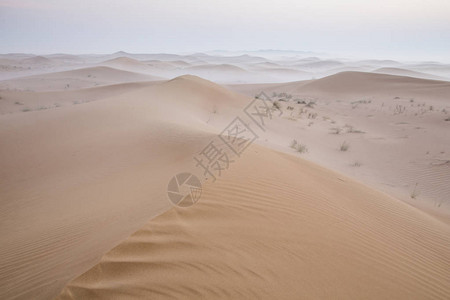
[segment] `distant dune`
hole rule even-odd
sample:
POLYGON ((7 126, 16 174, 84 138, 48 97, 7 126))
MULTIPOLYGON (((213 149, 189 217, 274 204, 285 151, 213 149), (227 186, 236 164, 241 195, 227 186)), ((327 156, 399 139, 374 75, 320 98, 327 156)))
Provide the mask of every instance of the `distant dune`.
POLYGON ((118 57, 120 58, 116 58, 102 62, 101 61, 100 65, 105 66, 107 66, 124 70, 126 70, 134 72, 143 72, 150 70, 149 66, 145 63, 132 58, 126 57, 118 57))
POLYGON ((57 109, 67 106, 71 106, 90 102, 103 99, 114 95, 117 96, 124 93, 144 87, 147 87, 158 83, 158 81, 145 81, 141 82, 134 82, 114 84, 79 89, 67 90, 69 89, 37 92, 23 91, 1 91, 2 101, 0 103, 0 114, 20 113, 25 111, 29 112, 42 110, 57 109))
POLYGON ((308 92, 333 93, 338 94, 347 93, 345 94, 376 95, 398 93, 398 96, 407 96, 412 94, 433 95, 433 97, 447 98, 450 92, 450 82, 391 75, 360 72, 342 72, 302 85, 297 91, 308 92))
POLYGON ((276 63, 270 62, 262 62, 253 64, 251 65, 255 67, 272 68, 280 68, 281 66, 281 65, 276 63))
POLYGON ((219 74, 222 72, 226 72, 237 73, 248 72, 242 68, 235 66, 236 65, 224 64, 215 65, 207 64, 209 65, 204 65, 192 66, 185 69, 186 70, 191 71, 189 70, 197 71, 201 71, 216 72, 219 74))
POLYGON ((400 62, 392 60, 377 60, 374 59, 370 60, 363 60, 358 62, 358 63, 366 65, 373 65, 377 66, 390 67, 402 65, 400 62))
POLYGON ((188 62, 180 60, 176 60, 174 61, 169 61, 167 62, 175 66, 180 67, 187 67, 191 65, 188 62))
POLYGON ((386 67, 382 68, 379 68, 371 72, 378 73, 387 74, 401 76, 406 76, 420 78, 436 80, 445 80, 445 78, 438 76, 421 72, 414 71, 400 68, 391 68, 386 67))
POLYGON ((170 70, 181 67, 185 67, 190 66, 190 64, 186 62, 182 61, 165 61, 153 60, 149 60, 147 61, 143 61, 146 65, 163 70, 170 70))
POLYGON ((318 69, 322 70, 323 69, 327 69, 336 68, 341 66, 344 65, 342 62, 330 60, 325 60, 327 61, 317 61, 304 63, 296 64, 295 66, 300 68, 311 69, 318 69))
POLYGON ((52 62, 51 60, 45 57, 41 56, 34 56, 36 57, 26 58, 21 61, 21 63, 26 64, 51 64, 52 62))
POLYGON ((124 82, 149 81, 156 80, 160 80, 163 78, 131 72, 103 66, 98 66, 66 71, 42 74, 19 78, 4 81, 0 81, 0 88, 9 90, 44 91, 85 88, 102 85, 106 85, 124 82))

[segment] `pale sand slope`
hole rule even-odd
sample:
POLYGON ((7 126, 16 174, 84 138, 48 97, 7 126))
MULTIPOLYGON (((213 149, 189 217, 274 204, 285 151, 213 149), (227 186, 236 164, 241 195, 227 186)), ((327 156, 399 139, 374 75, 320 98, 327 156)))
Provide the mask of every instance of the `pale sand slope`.
POLYGON ((395 68, 383 67, 385 68, 380 68, 372 71, 372 72, 377 73, 394 75, 401 76, 405 76, 419 78, 435 80, 445 80, 445 78, 444 78, 430 74, 399 68, 395 68))
MULTIPOLYGON (((125 70, 130 72, 145 73, 161 72, 163 70, 159 70, 144 62, 130 58, 126 57, 120 57, 109 60, 100 63, 100 65, 115 68, 122 70, 125 70)), ((174 68, 169 65, 168 65, 163 66, 169 70, 171 69, 174 68)))
POLYGON ((146 81, 144 82, 134 82, 124 83, 73 90, 33 92, 8 90, 0 92, 1 101, 0 102, 0 115, 7 114, 51 109, 55 109, 63 107, 76 105, 104 99, 115 95, 115 96, 138 89, 161 83, 160 81, 146 81))
POLYGON ((99 66, 97 67, 90 67, 67 71, 42 74, 8 80, 0 81, 0 89, 5 90, 39 91, 71 90, 76 89, 93 87, 103 85, 107 85, 119 83, 143 81, 161 80, 161 77, 154 76, 126 71, 103 66, 99 66))
POLYGON ((285 92, 292 93, 294 99, 299 99, 306 102, 315 101, 315 105, 299 104, 295 101, 284 102, 280 101, 284 114, 282 118, 269 123, 265 145, 285 152, 296 153, 289 146, 294 139, 308 148, 308 153, 298 154, 307 159, 362 181, 421 208, 430 209, 439 214, 450 215, 450 168, 450 137, 449 133, 450 119, 450 82, 368 73, 346 72, 313 81, 297 82, 274 85, 239 85, 229 86, 234 90, 251 96, 263 91, 268 95, 285 92), (338 151, 344 142, 350 147, 347 151, 338 151))
POLYGON ((225 89, 206 81, 187 76, 163 83, 137 88, 130 92, 87 103, 47 110, 3 115, 0 119, 0 240, 0 298, 47 299, 58 294, 68 280, 88 269, 108 250, 144 224, 147 220, 168 209, 170 205, 166 198, 166 185, 171 176, 192 162, 192 155, 200 150, 211 137, 210 128, 205 125, 214 108, 218 119, 223 115, 227 122, 234 113, 226 111, 240 109, 246 101, 245 97, 236 96, 225 89))
POLYGON ((293 299, 448 299, 450 295, 450 227, 414 208, 338 174, 298 158, 256 146, 248 149, 240 160, 215 183, 205 184, 201 200, 194 206, 184 209, 175 208, 157 217, 105 255, 96 266, 70 283, 57 299, 293 299))

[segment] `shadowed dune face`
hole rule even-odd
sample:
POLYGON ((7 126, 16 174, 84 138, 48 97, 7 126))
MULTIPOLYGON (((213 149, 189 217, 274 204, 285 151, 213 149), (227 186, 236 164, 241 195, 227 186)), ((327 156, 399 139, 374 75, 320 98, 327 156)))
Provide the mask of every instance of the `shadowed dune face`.
POLYGON ((189 75, 163 83, 144 85, 91 102, 40 111, 3 115, 0 119, 0 156, 5 159, 0 160, 0 197, 2 205, 0 235, 3 240, 0 253, 4 258, 0 275, 1 287, 1 298, 14 297, 46 299, 55 295, 69 279, 85 270, 105 252, 141 226, 150 218, 168 209, 170 204, 166 197, 167 180, 176 172, 191 164, 193 154, 212 136, 211 130, 205 123, 215 107, 222 112, 240 108, 245 98, 207 81, 189 75))

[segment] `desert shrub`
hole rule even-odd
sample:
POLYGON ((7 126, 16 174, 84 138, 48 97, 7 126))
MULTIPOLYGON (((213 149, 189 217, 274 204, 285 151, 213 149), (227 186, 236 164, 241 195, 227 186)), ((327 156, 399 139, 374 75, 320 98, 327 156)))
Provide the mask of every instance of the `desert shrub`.
POLYGON ((406 107, 402 105, 399 105, 397 104, 394 111, 394 114, 401 114, 405 112, 406 111, 406 107))
POLYGON ((316 113, 309 113, 308 115, 308 119, 316 119, 318 114, 316 113))
POLYGON ((301 153, 305 153, 308 152, 308 149, 306 145, 302 144, 297 144, 295 148, 297 152, 301 153))
POLYGON ((345 152, 346 150, 347 152, 350 146, 345 140, 340 146, 339 150, 345 152))
POLYGON ((341 133, 342 132, 342 128, 338 127, 334 127, 330 129, 331 133, 333 134, 337 134, 337 135, 341 133))
POLYGON ((279 101, 274 101, 273 103, 273 107, 276 109, 281 110, 281 103, 280 105, 279 101))
POLYGON ((314 108, 315 103, 316 105, 315 101, 312 100, 308 102, 305 106, 310 108, 314 108))
POLYGON ((416 183, 414 188, 410 195, 410 196, 412 199, 416 199, 419 195, 419 191, 418 193, 417 188, 418 183, 416 183))
POLYGON ((347 133, 366 133, 363 131, 355 129, 352 125, 345 125, 346 130, 347 128, 347 133))
POLYGON ((355 167, 359 167, 363 164, 359 161, 355 161, 352 165, 351 163, 351 166, 355 167))
POLYGON ((296 147, 298 143, 297 140, 293 139, 290 144, 290 147, 294 149, 296 148, 294 147, 296 147))

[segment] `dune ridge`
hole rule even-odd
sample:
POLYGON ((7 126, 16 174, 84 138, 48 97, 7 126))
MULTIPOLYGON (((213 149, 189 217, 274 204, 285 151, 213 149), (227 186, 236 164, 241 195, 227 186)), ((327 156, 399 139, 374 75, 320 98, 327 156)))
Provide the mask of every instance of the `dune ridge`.
POLYGON ((204 185, 202 199, 195 205, 186 209, 174 208, 150 221, 126 240, 103 256, 100 263, 67 285, 58 299, 123 299, 152 297, 160 299, 167 298, 203 299, 256 298, 260 299, 289 298, 315 299, 322 298, 374 299, 446 299, 450 294, 450 227, 426 214, 384 194, 375 191, 338 174, 297 158, 256 146, 249 149, 238 163, 217 182, 204 185))
POLYGON ((0 262, 0 298, 45 299, 55 296, 69 279, 93 265, 99 257, 144 224, 150 218, 168 209, 170 204, 165 197, 166 179, 180 168, 185 168, 192 162, 192 157, 212 136, 211 128, 205 124, 215 107, 223 113, 228 123, 226 111, 240 108, 246 99, 208 81, 192 76, 184 76, 170 81, 151 84, 134 84, 131 89, 100 97, 95 101, 54 109, 2 115, 0 122, 0 194, 2 208, 0 215, 0 235, 2 239, 0 254, 4 259, 0 262))
POLYGON ((369 93, 373 95, 391 94, 397 91, 407 94, 417 94, 424 95, 432 94, 444 99, 446 99, 450 90, 450 82, 393 75, 363 72, 347 72, 342 72, 319 79, 303 85, 299 87, 298 91, 307 92, 332 93, 338 95, 342 93, 352 94, 358 94, 369 93), (409 91, 404 90, 407 88, 409 91))
POLYGON ((106 85, 128 82, 151 81, 160 80, 164 78, 122 70, 106 66, 96 66, 66 71, 46 73, 7 80, 0 81, 0 89, 9 90, 41 91, 70 90, 106 85))

